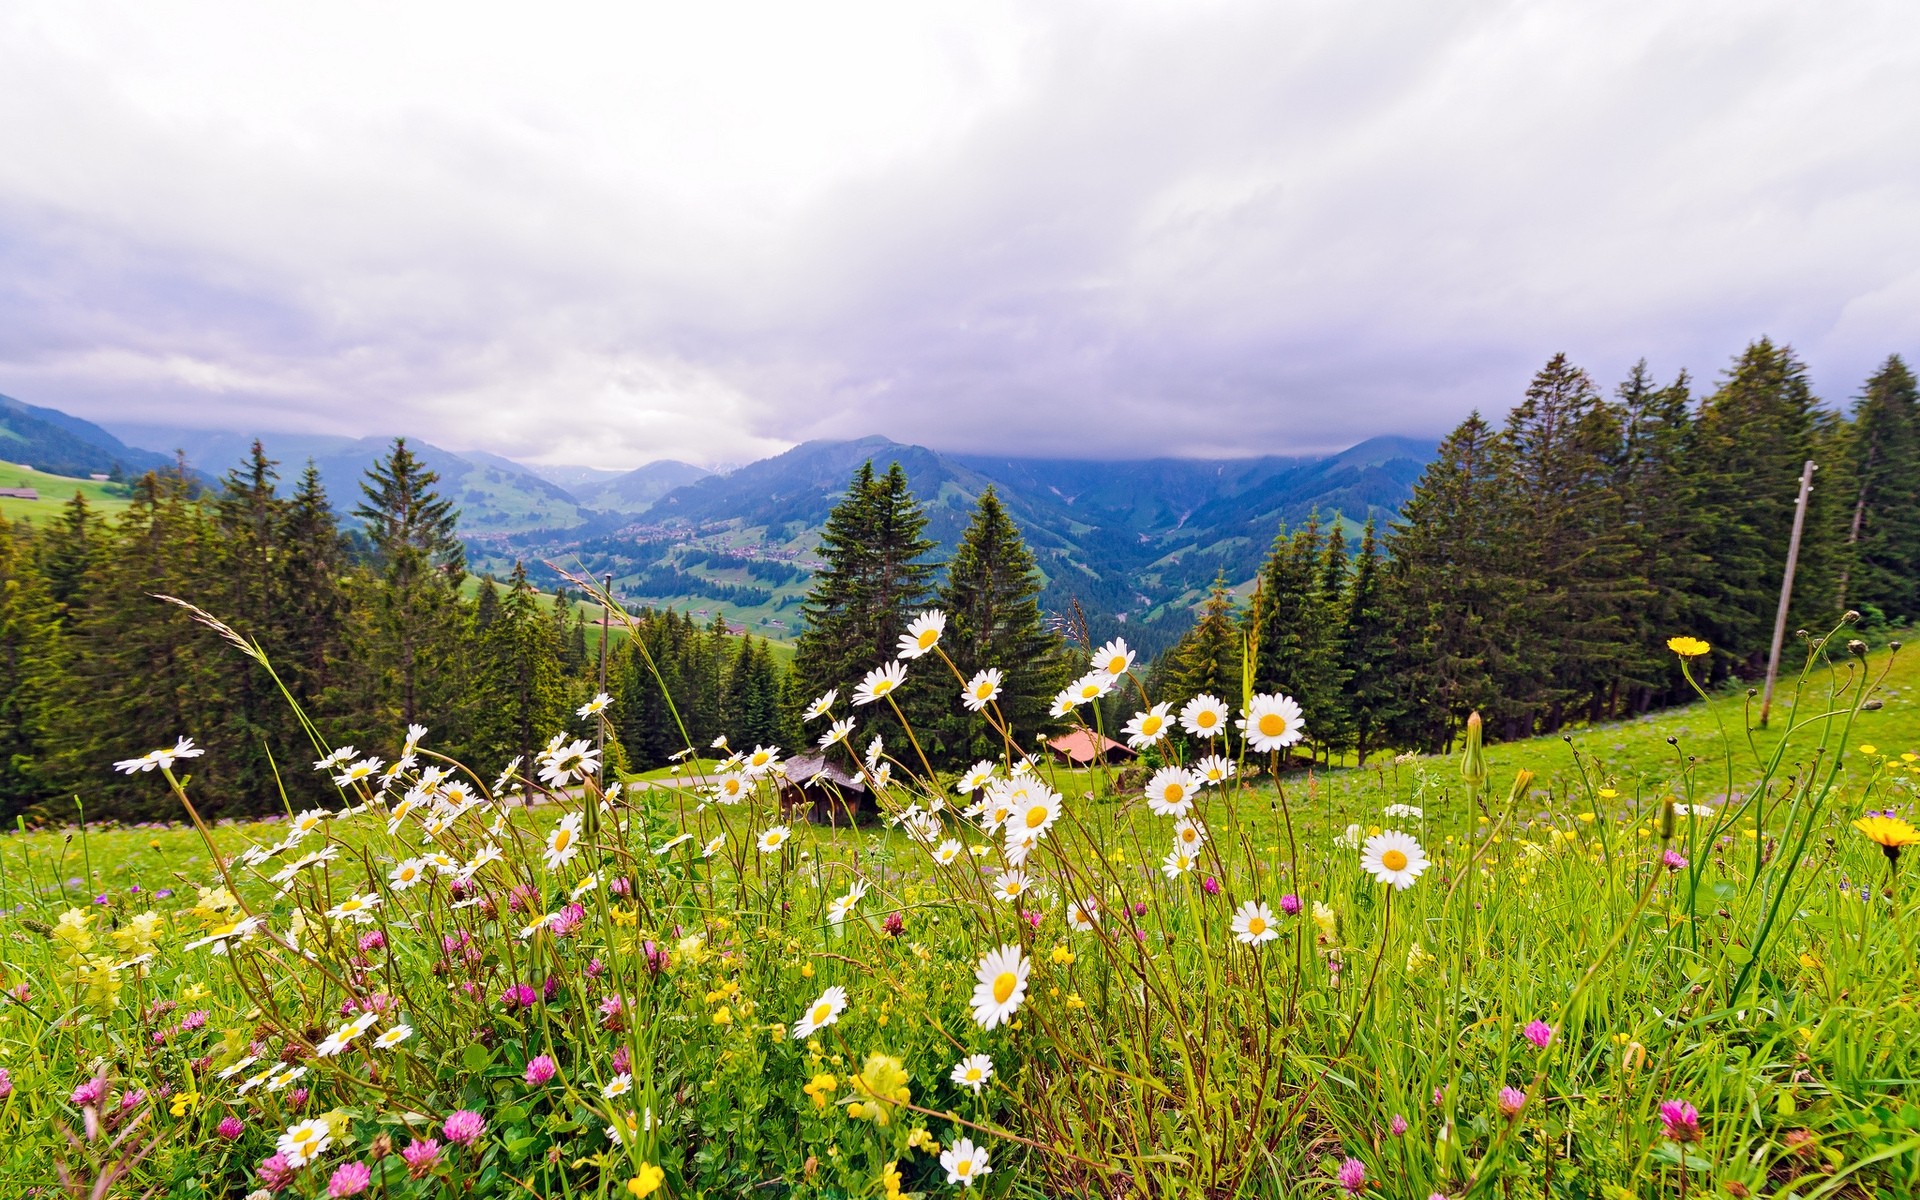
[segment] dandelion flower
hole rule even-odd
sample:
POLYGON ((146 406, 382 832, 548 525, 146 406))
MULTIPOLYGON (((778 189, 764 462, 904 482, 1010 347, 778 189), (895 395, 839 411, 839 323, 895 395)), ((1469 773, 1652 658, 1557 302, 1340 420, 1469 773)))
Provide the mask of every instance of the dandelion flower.
POLYGON ((1259 946, 1278 937, 1274 916, 1265 902, 1250 900, 1242 904, 1235 912, 1230 927, 1237 940, 1249 946, 1259 946))
POLYGON ((906 669, 903 663, 895 661, 869 671, 853 695, 853 702, 857 707, 873 703, 891 694, 903 684, 906 676, 906 669))
POLYGON ((1369 838, 1362 849, 1361 862, 1362 869, 1373 875, 1378 882, 1389 884, 1396 890, 1406 890, 1429 865, 1425 852, 1413 837, 1397 831, 1387 831, 1369 838))
POLYGON ((1171 723, 1170 704, 1163 702, 1145 711, 1137 712, 1124 728, 1129 745, 1136 749, 1145 749, 1165 736, 1171 723))
POLYGON ((762 832, 757 840, 758 849, 764 853, 772 853, 778 851, 787 843, 791 836, 790 827, 783 825, 775 825, 762 832))
POLYGON ((576 813, 569 813, 561 818, 558 824, 546 839, 544 857, 548 870, 555 870, 578 854, 581 817, 576 813))
POLYGON ((325 1120, 311 1119, 294 1124, 277 1138, 276 1147, 292 1166, 301 1167, 319 1156, 332 1142, 331 1128, 325 1120))
POLYGON ((901 659, 916 659, 930 652, 938 644, 945 629, 946 617, 942 611, 935 609, 921 612, 910 624, 906 632, 899 636, 896 655, 901 659))
POLYGON ((1920 842, 1920 831, 1903 819, 1894 816, 1890 813, 1872 813, 1852 822, 1853 827, 1881 848, 1891 862, 1897 865, 1900 849, 1920 842))
POLYGON ((974 1019, 982 1028, 990 1030, 1010 1019, 1023 1003, 1031 965, 1017 945, 1007 944, 986 954, 977 966, 975 974, 976 982, 971 1001, 974 1019))
POLYGON ((827 988, 818 999, 809 1006, 800 1020, 795 1023, 791 1035, 794 1040, 803 1040, 811 1036, 820 1029, 835 1023, 848 1004, 847 993, 843 987, 836 985, 827 988))
POLYGON ((1675 636, 1667 639, 1667 646, 1670 651, 1683 658, 1693 658, 1703 656, 1710 652, 1710 646, 1706 641, 1690 636, 1675 636))
POLYGON ((1150 808, 1157 816, 1184 817, 1191 808, 1198 784, 1191 772, 1179 767, 1169 766, 1158 770, 1147 784, 1146 797, 1150 808))
POLYGON ((1186 702, 1179 714, 1180 725, 1191 735, 1211 739, 1225 733, 1230 712, 1224 702, 1210 694, 1203 693, 1186 702))
POLYGON ((953 1069, 950 1077, 955 1084, 969 1088, 977 1095, 994 1071, 993 1064, 989 1056, 982 1054, 974 1054, 960 1061, 953 1069))
POLYGON ((1255 694, 1245 712, 1245 717, 1239 723, 1251 749, 1262 753, 1283 750, 1299 742, 1304 734, 1303 715, 1299 705, 1291 697, 1277 694, 1255 694))
POLYGON ((1002 673, 996 668, 988 668, 977 673, 965 686, 962 697, 963 705, 970 711, 979 712, 999 696, 1002 688, 1002 673))
POLYGON ((991 1171, 988 1154, 984 1149, 978 1147, 968 1138, 962 1138, 941 1153, 939 1161, 947 1173, 947 1182, 970 1188, 975 1180, 991 1171))

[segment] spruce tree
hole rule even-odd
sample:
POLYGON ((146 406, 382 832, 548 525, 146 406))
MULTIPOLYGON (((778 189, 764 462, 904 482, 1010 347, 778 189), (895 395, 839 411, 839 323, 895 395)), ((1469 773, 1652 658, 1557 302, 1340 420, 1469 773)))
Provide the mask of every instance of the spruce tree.
POLYGON ((1162 688, 1153 694, 1172 703, 1176 710, 1194 697, 1205 693, 1236 707, 1242 701, 1243 637, 1237 620, 1233 595, 1222 572, 1216 577, 1191 630, 1166 654, 1162 688))
POLYGON ((1315 513, 1304 527, 1278 535, 1260 575, 1257 590, 1246 619, 1255 644, 1253 691, 1291 695, 1304 709, 1307 742, 1319 750, 1330 750, 1339 739, 1342 726, 1340 687, 1342 679, 1328 601, 1321 591, 1327 570, 1318 517, 1315 513))
POLYGON ((1348 733, 1359 765, 1364 766, 1369 753, 1378 748, 1398 718, 1401 695, 1394 674, 1394 624, 1384 580, 1374 521, 1367 521, 1347 590, 1342 664, 1347 674, 1344 702, 1348 733))
POLYGON ((547 738, 563 729, 569 714, 559 652, 551 618, 541 610, 522 563, 517 562, 500 600, 496 618, 476 636, 471 751, 488 770, 497 770, 516 757, 528 764, 547 738))
MULTIPOLYGON (((1637 712, 1690 695, 1674 656, 1665 647, 1666 638, 1698 628, 1700 582, 1711 567, 1701 549, 1700 488, 1692 458, 1693 428, 1689 377, 1683 371, 1666 387, 1659 387, 1642 359, 1616 390, 1611 416, 1619 431, 1611 472, 1612 486, 1620 498, 1620 521, 1633 550, 1629 572, 1643 588, 1638 601, 1625 612, 1624 653, 1614 701, 1607 706, 1609 716, 1624 711, 1637 712)), ((1694 666, 1696 677, 1712 671, 1712 659, 1694 666)))
MULTIPOLYGON (((65 780, 57 762, 57 731, 76 717, 67 708, 70 696, 65 649, 59 630, 59 612, 40 575, 14 537, 11 525, 0 515, 0 813, 10 817, 41 801, 51 801, 65 780)), ((55 806, 63 818, 70 814, 55 806)))
POLYGON ((1868 380, 1854 407, 1847 459, 1849 491, 1846 508, 1846 573, 1841 588, 1841 605, 1876 609, 1886 616, 1909 619, 1920 614, 1920 388, 1902 359, 1895 354, 1868 380))
MULTIPOLYGON (((1068 681, 1061 637, 1046 626, 1037 600, 1044 584, 1033 557, 993 486, 980 494, 971 519, 955 551, 935 602, 950 621, 943 645, 961 675, 970 680, 976 672, 994 667, 1002 673, 1001 693, 995 703, 1019 747, 1053 724, 1048 714, 1052 696, 1068 681)), ((944 721, 949 759, 990 755, 1005 747, 984 720, 955 703, 947 707, 944 721)), ((958 685, 949 678, 936 686, 941 694, 957 697, 958 685)))

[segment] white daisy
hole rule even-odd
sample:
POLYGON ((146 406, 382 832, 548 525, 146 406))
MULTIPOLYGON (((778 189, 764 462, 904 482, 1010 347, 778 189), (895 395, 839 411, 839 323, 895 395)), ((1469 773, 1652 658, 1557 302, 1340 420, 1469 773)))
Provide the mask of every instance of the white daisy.
POLYGON ((829 689, 826 693, 812 701, 803 712, 803 720, 810 721, 828 713, 837 699, 837 689, 829 689))
POLYGON ((936 861, 943 865, 947 865, 956 860, 963 851, 963 846, 958 840, 947 839, 938 846, 933 853, 936 861))
POLYGON ((1197 852, 1207 839, 1205 829, 1195 818, 1187 817, 1178 821, 1174 829, 1175 845, 1192 852, 1197 852))
POLYGON ((1390 830, 1368 838, 1362 850, 1361 861, 1362 869, 1373 875, 1378 882, 1389 884, 1396 890, 1404 890, 1411 886, 1428 865, 1428 858, 1417 840, 1404 833, 1390 830))
POLYGON ((1008 837, 1026 841, 1035 840, 1045 835, 1060 815, 1062 800, 1060 795, 1044 785, 1031 785, 1023 788, 1008 799, 1016 806, 1008 822, 1008 837))
POLYGON ((382 902, 382 898, 376 893, 366 893, 349 897, 327 911, 326 915, 337 921, 350 921, 363 924, 373 923, 373 912, 382 902))
POLYGON ((1116 679, 1127 673, 1135 659, 1135 654, 1127 645, 1123 638, 1114 638, 1094 653, 1092 666, 1095 671, 1116 679))
POLYGON ((324 1120, 315 1118, 296 1123, 279 1136, 276 1142, 277 1148, 291 1166, 301 1167, 312 1161, 325 1151, 332 1141, 331 1126, 324 1120))
POLYGON ((848 997, 843 987, 836 985, 827 988, 818 999, 808 1006, 806 1011, 793 1027, 791 1036, 796 1040, 803 1040, 822 1028, 835 1023, 848 1004, 848 997))
POLYGON ((947 1172, 948 1183, 970 1188, 975 1180, 991 1171, 988 1154, 983 1148, 978 1147, 968 1138, 962 1137, 940 1154, 940 1163, 947 1172))
POLYGON ((995 763, 983 760, 978 762, 954 784, 954 791, 961 795, 969 795, 985 787, 994 778, 996 771, 995 763))
POLYGON ((1095 671, 1088 673, 1069 687, 1063 695, 1071 699, 1071 707, 1097 700, 1108 694, 1112 689, 1116 680, 1114 676, 1095 671))
POLYGON ((405 1040, 412 1035, 413 1031, 410 1026, 398 1024, 380 1034, 373 1043, 377 1048, 384 1049, 390 1048, 405 1040))
POLYGON ((1143 712, 1137 712, 1124 728, 1128 743, 1134 749, 1145 749, 1165 736, 1171 724, 1169 703, 1160 703, 1143 712))
POLYGON ((989 668, 979 672, 966 684, 962 694, 963 705, 970 711, 980 712, 1001 693, 1003 678, 998 668, 989 668))
POLYGON ((548 870, 555 870, 578 854, 580 849, 580 830, 581 818, 579 813, 567 813, 547 837, 544 858, 548 870))
POLYGON ((854 694, 853 703, 858 707, 876 702, 894 692, 904 683, 906 672, 905 664, 896 660, 868 672, 854 694))
POLYGON ((1017 945, 1007 944, 987 953, 978 963, 975 974, 976 982, 971 1001, 974 1019, 982 1028, 990 1030, 1010 1019, 1023 1003, 1031 966, 1017 945))
POLYGON ((588 702, 576 710, 579 717, 586 718, 598 715, 606 709, 611 703, 611 697, 607 694, 603 692, 597 694, 588 702))
POLYGON ((426 876, 428 868, 420 858, 410 858, 399 863, 389 874, 389 882, 395 891, 403 891, 409 889, 426 876))
POLYGON ((769 828, 760 834, 756 844, 762 853, 772 853, 778 851, 790 840, 791 832, 789 826, 777 825, 769 828))
POLYGON ((818 740, 818 745, 822 748, 828 748, 835 744, 846 740, 855 726, 855 718, 836 719, 818 740))
POLYGON ((728 774, 721 777, 710 791, 717 802, 723 805, 732 805, 738 803, 750 793, 750 786, 745 777, 738 774, 728 774))
POLYGON ((1091 932, 1097 924, 1099 909, 1098 902, 1093 898, 1089 897, 1069 903, 1066 910, 1066 920, 1070 928, 1077 932, 1091 932))
POLYGON ((1197 856, 1182 848, 1176 846, 1163 858, 1161 869, 1164 875, 1170 880, 1176 879, 1181 875, 1192 871, 1197 861, 1197 856))
POLYGON ((1262 753, 1283 750, 1299 742, 1305 733, 1301 707, 1290 697, 1277 694, 1255 694, 1239 725, 1246 735, 1249 748, 1262 753))
POLYGON ((1233 760, 1222 755, 1214 754, 1199 758, 1191 768, 1204 785, 1218 786, 1236 774, 1237 767, 1233 760))
POLYGON ((1030 883, 1022 870, 1003 871, 996 880, 993 891, 996 897, 1006 902, 1016 902, 1027 890, 1030 883))
POLYGON ((915 659, 927 654, 937 645, 945 629, 946 615, 936 608, 921 612, 911 623, 906 632, 899 637, 897 647, 898 657, 902 659, 915 659))
POLYGON ((1192 807, 1198 782, 1191 772, 1176 766, 1162 767, 1154 774, 1147 785, 1146 796, 1150 809, 1158 816, 1184 817, 1192 807))
POLYGON ((777 770, 780 764, 780 748, 756 745, 753 751, 744 757, 743 770, 748 776, 757 778, 777 770))
POLYGON ((950 1077, 955 1084, 969 1088, 977 1094, 994 1073, 993 1064, 989 1056, 982 1054, 974 1054, 962 1060, 954 1066, 950 1077))
POLYGON ((1210 739, 1225 734, 1230 713, 1224 702, 1210 694, 1203 693, 1190 699, 1181 709, 1179 719, 1181 726, 1191 735, 1210 739))
POLYGON ((702 849, 702 857, 710 858, 722 848, 725 842, 725 833, 723 832, 705 843, 702 849))
POLYGON ((604 1099, 613 1099, 628 1093, 632 1087, 632 1079, 630 1073, 622 1072, 615 1075, 601 1090, 604 1099))
POLYGON ((1230 927, 1237 940, 1249 946, 1259 946, 1278 937, 1273 913, 1265 902, 1248 900, 1237 909, 1232 919, 1230 927))

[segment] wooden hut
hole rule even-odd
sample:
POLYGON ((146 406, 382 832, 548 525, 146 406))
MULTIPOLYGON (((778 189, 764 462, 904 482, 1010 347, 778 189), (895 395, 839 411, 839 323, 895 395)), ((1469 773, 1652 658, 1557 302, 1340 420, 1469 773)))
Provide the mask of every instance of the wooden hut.
POLYGON ((878 819, 878 809, 863 779, 828 761, 823 754, 788 759, 784 764, 779 792, 782 812, 789 817, 831 826, 858 823, 869 823, 878 819))
POLYGON ((1085 730, 1075 730, 1071 733, 1048 740, 1047 748, 1060 763, 1073 767, 1085 767, 1096 762, 1107 763, 1123 762, 1134 758, 1136 754, 1125 745, 1110 738, 1099 736, 1100 745, 1096 748, 1093 735, 1085 730))

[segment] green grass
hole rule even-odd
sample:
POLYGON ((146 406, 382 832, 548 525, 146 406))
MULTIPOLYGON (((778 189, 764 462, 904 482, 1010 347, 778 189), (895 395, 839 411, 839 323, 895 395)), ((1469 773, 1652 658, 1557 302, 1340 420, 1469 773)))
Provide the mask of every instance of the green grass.
POLYGON ((127 509, 131 503, 125 485, 48 474, 22 465, 0 463, 0 488, 32 487, 40 493, 40 499, 32 501, 0 497, 0 515, 11 521, 28 520, 43 526, 57 520, 63 506, 77 493, 84 496, 95 514, 112 517, 127 509))

